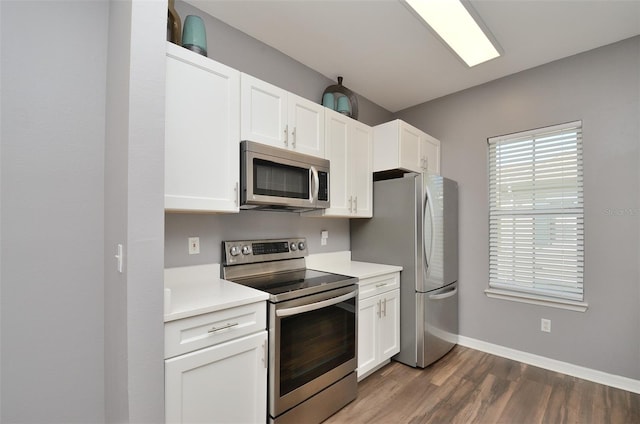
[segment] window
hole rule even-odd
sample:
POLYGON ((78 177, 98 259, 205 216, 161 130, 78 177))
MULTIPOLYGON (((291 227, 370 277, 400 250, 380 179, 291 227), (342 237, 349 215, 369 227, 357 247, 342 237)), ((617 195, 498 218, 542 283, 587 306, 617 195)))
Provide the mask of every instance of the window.
POLYGON ((490 296, 579 310, 587 310, 583 299, 584 236, 582 140, 581 121, 489 139, 489 288, 486 292, 490 296))

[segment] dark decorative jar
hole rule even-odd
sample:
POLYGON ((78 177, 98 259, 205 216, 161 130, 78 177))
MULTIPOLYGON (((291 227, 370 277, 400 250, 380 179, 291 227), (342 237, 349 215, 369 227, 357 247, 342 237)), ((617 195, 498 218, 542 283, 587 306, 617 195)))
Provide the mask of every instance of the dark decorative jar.
POLYGON ((322 98, 322 104, 326 107, 335 110, 352 118, 357 120, 358 116, 358 103, 356 95, 349 89, 342 85, 343 77, 338 75, 338 84, 329 86, 325 89, 322 98))

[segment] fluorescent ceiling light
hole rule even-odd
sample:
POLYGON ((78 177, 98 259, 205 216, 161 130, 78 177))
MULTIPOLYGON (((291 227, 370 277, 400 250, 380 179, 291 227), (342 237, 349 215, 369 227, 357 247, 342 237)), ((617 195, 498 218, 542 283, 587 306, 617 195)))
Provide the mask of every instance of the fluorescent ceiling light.
POLYGON ((406 0, 407 4, 413 8, 427 23, 462 59, 470 67, 500 56, 500 54, 487 37, 478 24, 459 0, 406 0))

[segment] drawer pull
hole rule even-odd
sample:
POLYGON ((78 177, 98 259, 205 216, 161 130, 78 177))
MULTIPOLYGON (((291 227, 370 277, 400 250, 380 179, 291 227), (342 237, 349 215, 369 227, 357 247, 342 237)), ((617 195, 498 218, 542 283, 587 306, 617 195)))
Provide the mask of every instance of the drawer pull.
POLYGON ((377 288, 382 287, 387 285, 387 283, 385 282, 383 283, 376 284, 376 286, 377 288))
POLYGON ((209 331, 208 329, 208 333, 213 333, 222 330, 226 329, 239 325, 238 321, 234 323, 227 323, 226 325, 219 327, 212 327, 209 331))

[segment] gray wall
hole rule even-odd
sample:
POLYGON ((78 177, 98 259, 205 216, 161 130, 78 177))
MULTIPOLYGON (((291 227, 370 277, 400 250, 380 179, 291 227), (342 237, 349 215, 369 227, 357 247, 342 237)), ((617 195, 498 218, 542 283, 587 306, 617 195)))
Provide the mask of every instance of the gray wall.
POLYGON ((0 422, 92 423, 104 421, 103 216, 105 93, 109 2, 4 1, 0 3, 1 13, 2 119, 1 186, 1 336, 2 402, 0 422))
MULTIPOLYGON (((337 80, 331 80, 278 51, 190 5, 179 0, 176 3, 176 8, 183 24, 186 16, 191 14, 200 16, 205 22, 207 39, 208 57, 241 71, 313 101, 320 102, 325 88, 330 85, 337 84, 337 80)), ((369 125, 376 125, 391 119, 392 113, 370 101, 362 96, 358 96, 359 115, 358 120, 369 125)), ((348 81, 344 81, 345 87, 349 86, 348 81)))
POLYGON ((41 423, 164 422, 162 284, 164 260, 163 166, 165 33, 166 3, 141 0, 89 1, 0 1, 2 86, 0 175, 1 189, 0 311, 1 365, 0 421, 10 423, 41 423), (125 245, 125 274, 115 273, 115 242, 125 245))
MULTIPOLYGON (((347 219, 303 217, 292 213, 256 211, 242 211, 238 214, 226 215, 165 214, 165 267, 171 267, 220 262, 220 244, 222 240, 252 238, 284 237, 288 236, 307 237, 310 253, 349 250, 349 224, 347 219), (201 254, 188 256, 187 239, 192 236, 200 236, 201 254), (320 246, 320 230, 329 230, 329 239, 326 246, 320 246)), ((194 14, 204 18, 207 34, 208 57, 299 95, 319 102, 325 87, 336 83, 265 44, 233 28, 188 4, 178 1, 176 8, 183 22, 187 15, 194 14)), ((372 126, 392 119, 391 113, 359 95, 359 120, 372 126)))
POLYGON ((442 140, 442 174, 460 182, 460 331, 461 335, 609 373, 640 379, 640 315, 639 252, 640 186, 639 163, 640 36, 552 63, 402 111, 396 115, 442 140), (583 120, 585 223, 585 298, 590 308, 583 313, 487 298, 483 291, 488 285, 487 138, 575 120, 583 120), (540 331, 540 318, 552 319, 552 332, 548 334, 540 331))
POLYGON ((112 0, 109 18, 109 53, 105 164, 105 257, 105 401, 107 422, 164 423, 164 340, 162 283, 163 279, 164 255, 164 108, 166 49, 166 4, 161 1, 133 0, 112 0), (124 273, 118 273, 114 257, 117 243, 124 244, 124 273))
POLYGON ((130 1, 112 0, 109 21, 109 54, 105 172, 105 357, 106 422, 156 423, 164 422, 164 336, 162 287, 164 260, 164 109, 166 49, 166 2, 136 0, 130 1), (124 245, 124 273, 118 273, 114 256, 118 242, 124 245))
POLYGON ((347 219, 302 217, 297 213, 265 211, 240 211, 240 214, 211 215, 165 214, 165 267, 195 265, 221 262, 221 241, 228 240, 259 239, 277 237, 307 237, 308 250, 311 254, 329 252, 350 250, 349 223, 347 219), (200 236, 200 254, 188 255, 188 237, 200 236), (328 230, 329 236, 326 247, 320 245, 321 230, 328 230))

